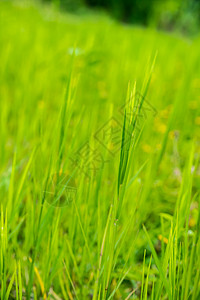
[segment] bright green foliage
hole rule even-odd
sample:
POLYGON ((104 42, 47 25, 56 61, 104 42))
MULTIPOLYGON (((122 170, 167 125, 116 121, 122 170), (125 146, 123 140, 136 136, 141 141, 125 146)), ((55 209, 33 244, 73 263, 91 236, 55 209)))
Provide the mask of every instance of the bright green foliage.
POLYGON ((200 165, 199 161, 200 145, 200 62, 199 57, 200 39, 190 40, 156 31, 115 24, 112 20, 97 14, 80 17, 60 13, 47 6, 20 1, 1 1, 0 6, 0 123, 0 197, 1 201, 0 222, 0 299, 81 299, 146 299, 195 300, 200 298, 199 272, 200 260, 200 219, 199 215, 200 187, 200 165))

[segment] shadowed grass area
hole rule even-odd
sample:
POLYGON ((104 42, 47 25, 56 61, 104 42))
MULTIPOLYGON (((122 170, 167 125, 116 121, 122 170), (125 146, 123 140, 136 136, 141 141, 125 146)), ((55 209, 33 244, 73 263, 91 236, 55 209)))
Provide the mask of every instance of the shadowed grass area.
POLYGON ((74 16, 69 14, 61 14, 52 8, 31 2, 15 1, 1 1, 0 6, 0 54, 1 60, 0 77, 0 178, 1 218, 0 253, 0 299, 171 299, 196 299, 200 297, 199 273, 200 257, 199 225, 200 149, 200 66, 199 54, 200 39, 187 40, 177 36, 138 27, 120 25, 103 15, 74 16))

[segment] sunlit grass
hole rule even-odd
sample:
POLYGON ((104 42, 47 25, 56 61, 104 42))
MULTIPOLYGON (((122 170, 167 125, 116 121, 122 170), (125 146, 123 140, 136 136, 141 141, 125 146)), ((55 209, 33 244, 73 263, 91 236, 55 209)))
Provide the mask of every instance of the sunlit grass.
POLYGON ((199 59, 200 39, 190 40, 147 29, 121 25, 103 15, 85 15, 81 17, 59 13, 53 8, 23 1, 1 1, 0 6, 0 55, 1 59, 0 76, 0 185, 1 207, 0 264, 0 299, 171 299, 200 299, 199 275, 200 257, 199 227, 200 149, 200 66, 199 59))

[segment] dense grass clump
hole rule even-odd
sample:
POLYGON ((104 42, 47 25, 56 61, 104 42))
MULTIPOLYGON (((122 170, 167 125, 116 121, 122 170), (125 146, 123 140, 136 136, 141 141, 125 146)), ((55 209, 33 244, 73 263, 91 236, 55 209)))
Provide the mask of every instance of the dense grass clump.
POLYGON ((199 272, 200 260, 200 219, 199 215, 200 165, 199 161, 200 145, 200 66, 199 55, 200 39, 190 40, 147 29, 119 25, 107 18, 99 15, 79 17, 59 13, 48 6, 20 1, 1 1, 0 6, 0 55, 1 59, 0 78, 0 196, 1 200, 0 217, 0 299, 143 299, 196 300, 200 298, 199 272))

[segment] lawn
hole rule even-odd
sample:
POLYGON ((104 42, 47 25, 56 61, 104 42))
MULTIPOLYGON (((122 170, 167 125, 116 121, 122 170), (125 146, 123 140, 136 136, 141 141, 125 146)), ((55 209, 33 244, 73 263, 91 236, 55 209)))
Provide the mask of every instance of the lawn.
POLYGON ((120 24, 102 13, 84 12, 80 14, 60 13, 53 7, 36 2, 18 1, 0 1, 0 202, 1 227, 0 244, 0 299, 56 299, 94 299, 142 299, 196 300, 200 299, 200 138, 200 35, 190 38, 146 28, 120 24))

